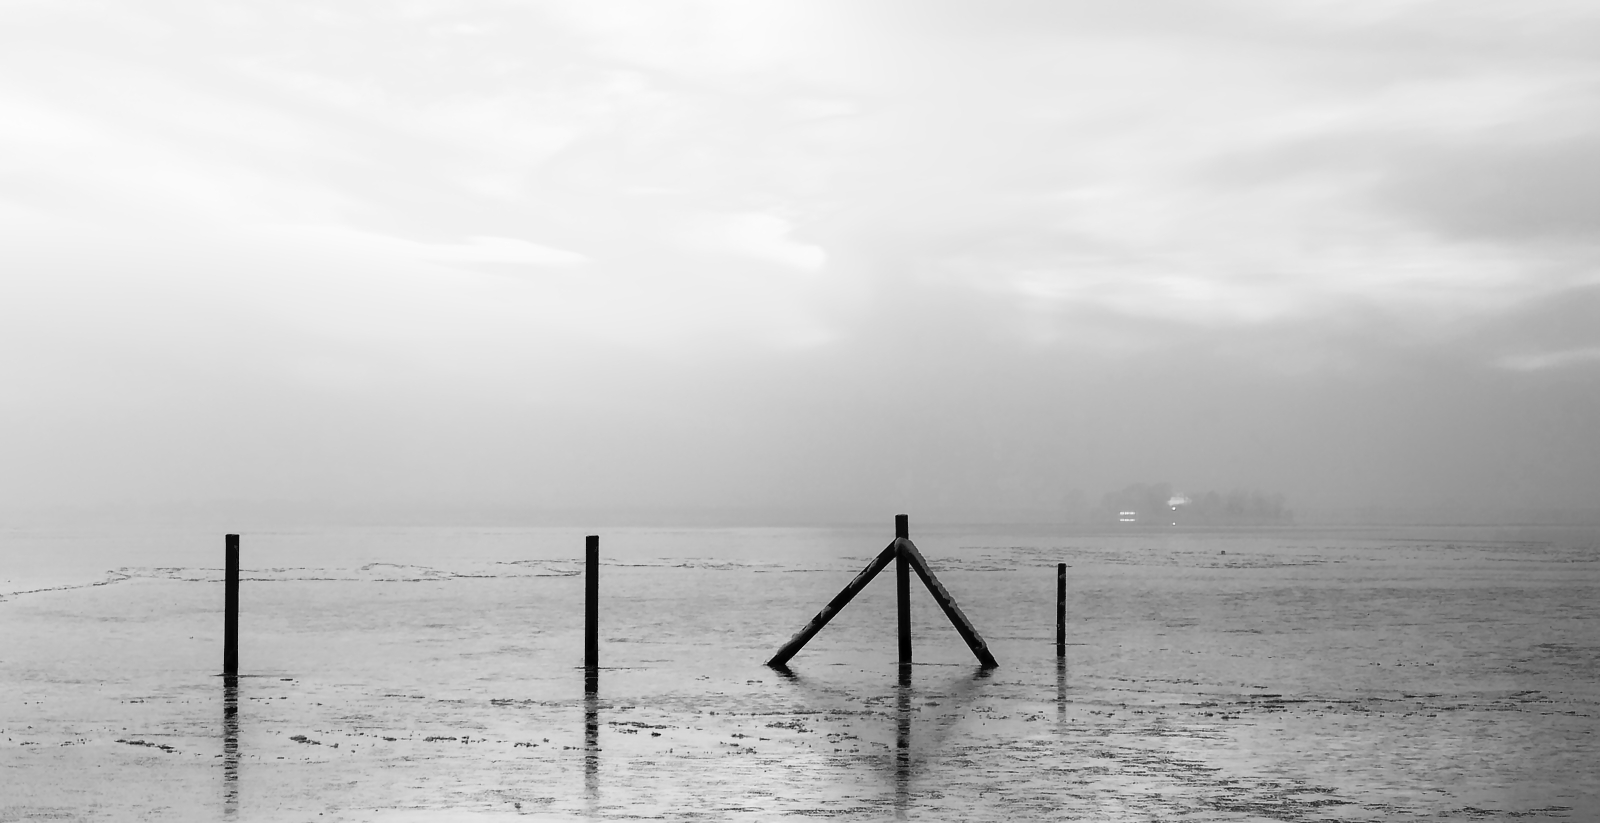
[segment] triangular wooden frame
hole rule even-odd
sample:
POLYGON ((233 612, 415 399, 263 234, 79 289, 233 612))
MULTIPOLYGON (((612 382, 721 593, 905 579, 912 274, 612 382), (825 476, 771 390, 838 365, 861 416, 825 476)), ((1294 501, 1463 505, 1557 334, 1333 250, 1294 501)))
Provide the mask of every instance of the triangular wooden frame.
MULTIPOLYGON (((899 536, 882 551, 767 662, 768 666, 781 669, 879 573, 892 562, 901 559, 915 572, 984 668, 993 668, 999 666, 982 638, 929 567, 920 552, 907 536, 899 536)), ((897 530, 904 534, 904 520, 898 520, 897 530)))

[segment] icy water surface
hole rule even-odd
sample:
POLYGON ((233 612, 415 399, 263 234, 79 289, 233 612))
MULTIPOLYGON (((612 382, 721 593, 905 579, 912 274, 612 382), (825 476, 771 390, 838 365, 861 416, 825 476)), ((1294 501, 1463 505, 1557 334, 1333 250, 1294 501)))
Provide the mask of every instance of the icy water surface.
POLYGON ((761 664, 891 539, 893 530, 613 530, 602 533, 602 672, 598 695, 585 697, 582 673, 582 531, 374 530, 243 535, 242 678, 221 678, 221 534, 1 534, 0 586, 0 820, 376 820, 649 818, 1185 821, 1600 820, 1600 554, 1590 536, 1547 529, 1519 534, 1433 529, 1178 534, 917 528, 912 537, 994 651, 1001 668, 983 672, 923 589, 913 582, 916 666, 896 667, 892 570, 883 574, 781 673, 761 664), (1068 658, 1054 658, 1055 563, 1071 565, 1068 658))

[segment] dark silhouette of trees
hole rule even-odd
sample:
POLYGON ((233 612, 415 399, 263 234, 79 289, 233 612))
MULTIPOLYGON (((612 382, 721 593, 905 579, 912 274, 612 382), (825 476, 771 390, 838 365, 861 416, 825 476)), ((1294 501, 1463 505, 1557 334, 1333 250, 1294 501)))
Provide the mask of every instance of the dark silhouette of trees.
POLYGON ((1224 493, 1209 491, 1188 495, 1175 495, 1170 482, 1147 483, 1139 482, 1104 495, 1094 519, 1104 522, 1132 522, 1151 525, 1235 526, 1285 524, 1293 521, 1292 511, 1287 508, 1282 494, 1268 494, 1260 491, 1237 489, 1224 493))

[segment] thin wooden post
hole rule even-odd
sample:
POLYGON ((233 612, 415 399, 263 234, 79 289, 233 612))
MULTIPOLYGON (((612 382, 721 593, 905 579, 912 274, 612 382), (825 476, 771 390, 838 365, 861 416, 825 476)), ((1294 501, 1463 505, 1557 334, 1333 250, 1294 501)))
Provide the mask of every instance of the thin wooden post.
POLYGON ((899 548, 899 540, 909 538, 908 514, 896 515, 895 522, 897 545, 895 569, 896 583, 899 660, 900 665, 911 665, 913 655, 911 629, 910 580, 909 563, 904 551, 899 548))
POLYGON ((598 672, 599 594, 599 535, 588 535, 586 539, 585 612, 585 636, 584 659, 586 682, 586 690, 591 692, 597 689, 598 672))
POLYGON ((1058 563, 1057 571, 1056 657, 1065 658, 1066 597, 1066 563, 1058 563))
POLYGON ((238 617, 240 558, 239 534, 226 534, 225 539, 225 602, 223 668, 224 676, 236 676, 238 671, 238 617))
POLYGON ((797 653, 884 568, 897 557, 897 543, 891 543, 882 551, 826 605, 767 662, 768 666, 781 669, 797 653))

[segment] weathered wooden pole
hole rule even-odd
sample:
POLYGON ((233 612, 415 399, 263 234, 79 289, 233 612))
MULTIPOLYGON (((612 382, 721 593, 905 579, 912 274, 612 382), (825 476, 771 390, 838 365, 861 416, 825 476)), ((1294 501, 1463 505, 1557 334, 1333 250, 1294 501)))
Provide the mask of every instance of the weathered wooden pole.
POLYGON ((1066 563, 1058 563, 1057 571, 1056 657, 1065 658, 1066 595, 1066 563))
POLYGON ((766 665, 782 669, 794 655, 798 652, 883 569, 897 557, 897 540, 886 547, 853 579, 771 658, 766 665))
POLYGON ((912 568, 919 576, 937 603, 984 668, 994 668, 999 665, 975 628, 931 570, 913 542, 908 539, 896 539, 898 550, 910 563, 912 568))
POLYGON ((906 553, 898 541, 909 537, 908 514, 898 514, 895 518, 895 528, 897 543, 895 570, 896 588, 899 655, 899 662, 902 666, 911 664, 913 655, 912 648, 910 590, 910 565, 906 553))
POLYGON ((592 692, 597 690, 598 682, 599 586, 599 535, 588 535, 586 539, 585 610, 585 638, 584 657, 586 690, 592 692))
POLYGON ((225 676, 236 676, 238 671, 238 616, 240 561, 239 534, 226 534, 225 539, 225 612, 223 666, 225 676))
POLYGON ((942 610, 986 670, 998 665, 981 637, 934 574, 909 537, 908 515, 896 515, 896 539, 880 553, 804 627, 779 649, 767 665, 783 671, 788 661, 877 575, 892 562, 896 562, 899 654, 903 677, 908 675, 908 667, 912 661, 909 592, 909 571, 915 571, 942 610))

